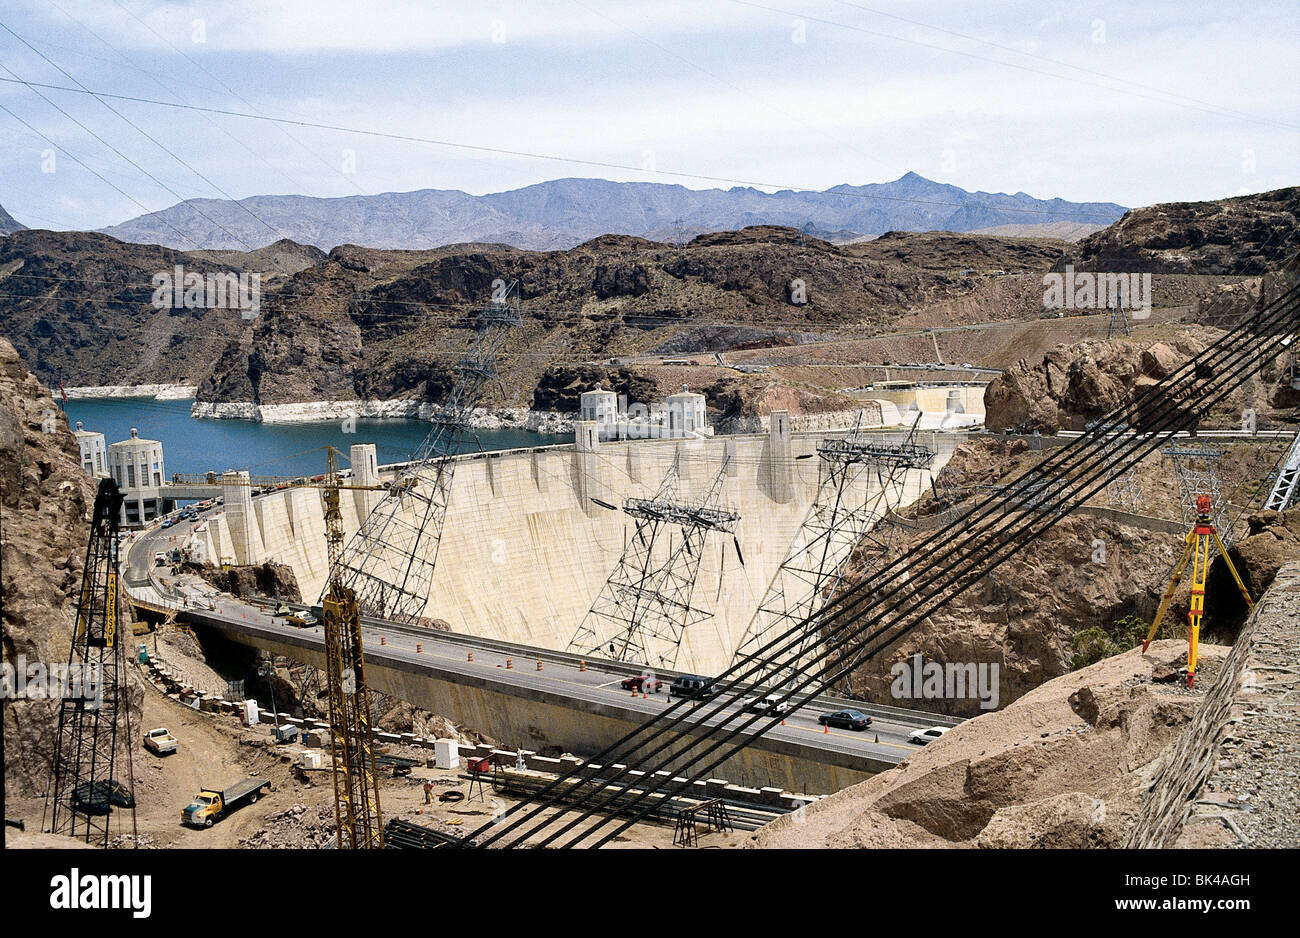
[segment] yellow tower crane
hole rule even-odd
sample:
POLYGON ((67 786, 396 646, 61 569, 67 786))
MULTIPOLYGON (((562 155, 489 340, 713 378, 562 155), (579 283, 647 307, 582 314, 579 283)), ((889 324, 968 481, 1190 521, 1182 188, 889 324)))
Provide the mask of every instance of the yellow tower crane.
POLYGON ((342 849, 383 848, 383 833, 368 689, 365 677, 359 604, 353 590, 344 584, 338 560, 342 552, 344 539, 340 498, 340 490, 385 491, 386 486, 342 482, 337 469, 337 449, 327 445, 327 471, 324 476, 306 477, 261 476, 230 482, 213 473, 172 477, 179 484, 233 484, 243 486, 273 488, 315 488, 322 491, 330 579, 321 603, 324 637, 338 846, 342 849))
POLYGON ((1182 578, 1189 561, 1192 565, 1191 601, 1188 614, 1189 628, 1188 672, 1187 687, 1193 687, 1198 657, 1199 632, 1204 611, 1207 574, 1213 545, 1226 565, 1246 602, 1248 609, 1253 609, 1254 605, 1247 589, 1230 558, 1212 522, 1212 506, 1210 495, 1200 495, 1197 500, 1197 521, 1186 536, 1184 548, 1142 647, 1145 652, 1156 634, 1182 578))
POLYGON ((335 449, 328 447, 327 476, 324 488, 326 537, 331 575, 322 603, 322 619, 325 642, 338 845, 340 849, 383 848, 382 819, 362 643, 359 605, 354 591, 343 583, 339 562, 344 540, 335 449))

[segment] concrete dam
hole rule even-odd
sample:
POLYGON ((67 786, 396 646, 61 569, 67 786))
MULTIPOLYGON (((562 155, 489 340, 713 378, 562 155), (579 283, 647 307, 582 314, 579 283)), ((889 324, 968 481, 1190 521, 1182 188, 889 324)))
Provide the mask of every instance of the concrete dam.
MULTIPOLYGON (((740 514, 733 534, 711 533, 705 539, 690 606, 710 615, 687 628, 671 668, 713 674, 727 666, 783 560, 802 544, 801 527, 816 499, 821 471, 817 445, 848 430, 792 431, 789 416, 777 413, 766 433, 708 438, 601 441, 591 424, 579 424, 574 444, 458 456, 426 617, 445 621, 454 632, 562 651, 570 643, 635 531, 635 520, 618 509, 628 497, 652 497, 674 464, 680 476, 679 499, 698 499, 720 470, 723 474, 718 506, 740 514)), ((230 473, 222 477, 226 508, 193 537, 196 559, 241 564, 280 562, 293 568, 305 601, 314 601, 325 585, 328 570, 320 490, 290 487, 254 495, 230 473)), ((957 430, 920 430, 912 441, 936 451, 932 468, 907 470, 888 497, 895 507, 916 501, 965 435, 957 430)), ((349 538, 385 493, 355 489, 342 492, 343 523, 349 538)), ((377 466, 373 445, 352 446, 352 482, 370 485, 392 475, 393 468, 377 466)), ((859 472, 850 497, 863 503, 878 494, 876 474, 859 472)), ((907 431, 877 426, 869 434, 881 443, 902 443, 907 431)))

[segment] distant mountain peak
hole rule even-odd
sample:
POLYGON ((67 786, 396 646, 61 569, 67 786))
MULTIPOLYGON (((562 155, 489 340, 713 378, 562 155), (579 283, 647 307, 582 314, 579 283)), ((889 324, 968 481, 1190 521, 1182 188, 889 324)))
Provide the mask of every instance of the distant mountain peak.
POLYGON ((1113 223, 1125 210, 1115 203, 1076 203, 970 191, 908 172, 894 182, 860 185, 841 184, 821 192, 790 190, 769 193, 750 186, 693 190, 681 185, 568 177, 476 197, 462 191, 434 189, 327 198, 292 195, 252 196, 237 203, 210 199, 192 200, 102 230, 124 241, 161 244, 182 249, 248 250, 269 244, 267 226, 297 242, 327 251, 343 243, 376 248, 421 249, 469 242, 506 243, 522 249, 567 249, 607 233, 675 242, 697 234, 766 225, 815 230, 849 242, 893 230, 912 231, 947 230, 962 232, 1004 224, 1064 222, 1113 223), (177 230, 193 237, 191 243, 178 243, 177 230))

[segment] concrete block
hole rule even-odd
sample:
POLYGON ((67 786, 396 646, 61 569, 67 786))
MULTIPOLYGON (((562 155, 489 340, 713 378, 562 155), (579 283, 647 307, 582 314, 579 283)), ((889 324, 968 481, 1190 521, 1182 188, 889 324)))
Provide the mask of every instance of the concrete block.
POLYGON ((541 756, 535 756, 528 761, 528 767, 536 771, 556 774, 560 774, 566 770, 560 759, 541 756))
POLYGON ((435 747, 435 766, 440 769, 455 769, 459 767, 459 748, 455 740, 449 739, 436 740, 435 747))
POLYGON ((781 804, 781 797, 783 794, 783 789, 776 787, 763 787, 759 789, 759 797, 762 803, 769 805, 776 806, 781 804))
POLYGON ((323 754, 312 750, 304 750, 298 754, 298 764, 304 768, 313 769, 320 769, 323 765, 323 754))

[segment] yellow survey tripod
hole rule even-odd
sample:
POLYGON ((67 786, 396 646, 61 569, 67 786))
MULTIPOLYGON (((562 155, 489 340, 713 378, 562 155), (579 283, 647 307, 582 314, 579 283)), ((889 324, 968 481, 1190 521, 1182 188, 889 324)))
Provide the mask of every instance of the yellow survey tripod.
POLYGON ((1206 579, 1210 558, 1211 545, 1215 546, 1239 588, 1249 610, 1253 608, 1253 602, 1211 520, 1212 510, 1210 495, 1200 495, 1197 500, 1197 523, 1186 536, 1184 550, 1175 568, 1167 590, 1164 594, 1147 636, 1142 645, 1144 653, 1156 634, 1174 594, 1177 589, 1189 560, 1192 564, 1191 602, 1188 614, 1189 626, 1188 674, 1187 687, 1193 687, 1198 653, 1199 632, 1204 609, 1206 579))

